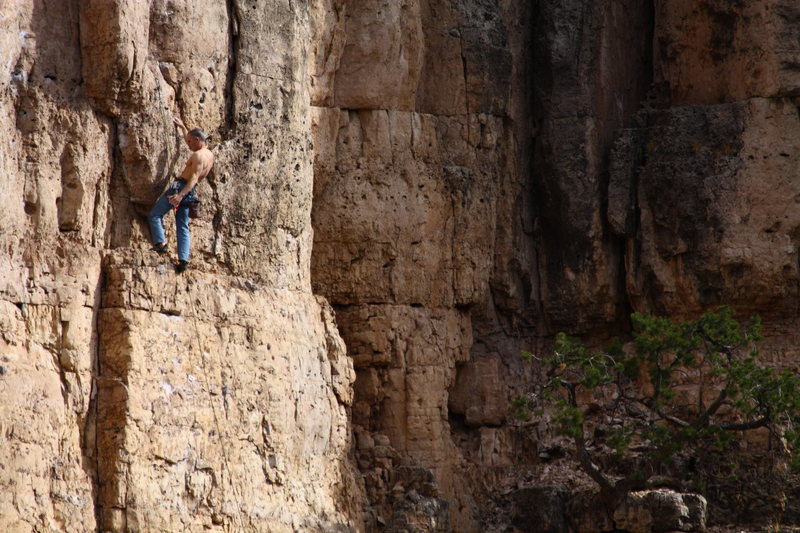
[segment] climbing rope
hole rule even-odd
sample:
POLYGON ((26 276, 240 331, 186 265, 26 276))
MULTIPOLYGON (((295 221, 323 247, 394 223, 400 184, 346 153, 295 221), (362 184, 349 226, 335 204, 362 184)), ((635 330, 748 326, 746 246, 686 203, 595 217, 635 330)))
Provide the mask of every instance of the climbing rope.
MULTIPOLYGON (((238 531, 244 531, 245 527, 241 502, 243 493, 236 482, 231 470, 231 462, 223 436, 220 420, 211 390, 211 383, 206 360, 206 354, 202 349, 202 341, 197 321, 197 313, 194 299, 190 296, 189 300, 191 306, 193 327, 198 351, 200 355, 202 371, 204 376, 205 386, 212 412, 212 416, 223 461, 223 477, 227 474, 230 486, 236 505, 236 513, 232 521, 224 521, 223 526, 226 531, 231 532, 232 522, 238 522, 238 531)), ((173 114, 163 95, 160 80, 156 79, 156 87, 155 91, 162 111, 166 114, 169 123, 173 124, 173 114)), ((223 401, 227 402, 227 387, 223 385, 223 401)), ((252 517, 248 516, 249 525, 251 530, 256 530, 252 521, 252 517)), ((178 153, 169 167, 174 167, 178 153)), ((224 487, 222 485, 223 495, 223 505, 225 500, 224 487)), ((218 356, 218 362, 221 369, 222 361, 218 356)), ((157 60, 156 69, 160 71, 157 60)))
MULTIPOLYGON (((155 82, 155 91, 157 99, 160 103, 159 107, 166 116, 166 122, 173 126, 173 117, 177 116, 177 114, 173 114, 164 96, 161 85, 163 77, 162 75, 160 80, 157 76, 155 82)), ((172 144, 175 149, 174 154, 169 162, 165 164, 164 171, 164 175, 167 176, 172 174, 177 163, 179 155, 179 149, 180 141, 176 139, 172 141, 172 144)), ((156 60, 156 72, 160 73, 160 68, 156 60)))
MULTIPOLYGON (((235 482, 235 478, 232 474, 231 463, 223 438, 221 426, 211 391, 210 379, 206 363, 206 353, 201 349, 202 343, 199 328, 197 324, 197 314, 194 299, 190 297, 190 302, 192 310, 192 317, 197 346, 201 359, 201 364, 204 375, 205 385, 212 411, 212 414, 223 460, 223 469, 227 472, 230 482, 231 489, 236 503, 237 512, 234 520, 238 519, 240 531, 245 531, 244 524, 242 517, 243 514, 241 505, 242 493, 235 482)), ((251 529, 255 529, 252 523, 252 518, 248 517, 251 529)), ((227 531, 231 531, 229 528, 229 523, 223 524, 227 531)), ((221 358, 217 358, 221 368, 221 358)), ((223 399, 227 397, 223 390, 223 399)))

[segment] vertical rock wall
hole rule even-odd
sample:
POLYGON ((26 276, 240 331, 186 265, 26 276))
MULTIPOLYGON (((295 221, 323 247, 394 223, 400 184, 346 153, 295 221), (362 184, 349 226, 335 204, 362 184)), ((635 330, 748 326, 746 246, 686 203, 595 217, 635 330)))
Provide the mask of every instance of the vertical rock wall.
POLYGON ((95 112, 82 94, 79 8, 74 2, 48 10, 42 2, 13 2, 0 6, 0 21, 2 25, 0 113, 0 176, 3 192, 0 202, 0 240, 3 280, 0 284, 0 389, 2 420, 0 431, 0 529, 7 531, 93 531, 96 527, 95 505, 96 473, 93 441, 97 362, 97 330, 101 277, 101 257, 110 222, 110 185, 113 162, 113 123, 95 112))
POLYGON ((576 0, 565 2, 539 2, 536 17, 534 57, 534 118, 536 122, 534 163, 536 239, 538 245, 540 318, 551 332, 566 329, 573 331, 605 330, 626 313, 626 295, 619 281, 624 274, 620 260, 620 241, 609 232, 604 210, 608 179, 607 168, 608 153, 617 131, 628 123, 643 101, 652 81, 652 6, 647 2, 616 1, 605 4, 576 0))
POLYGON ((622 131, 611 155, 611 185, 609 189, 609 216, 614 232, 626 237, 626 289, 635 307, 677 316, 697 313, 710 306, 727 302, 743 313, 759 313, 767 319, 768 327, 778 328, 797 319, 798 241, 798 153, 796 145, 798 122, 797 33, 798 7, 792 2, 768 1, 733 5, 707 2, 656 2, 654 70, 658 89, 650 107, 641 112, 638 126, 622 131))
MULTIPOLYGON (((621 241, 609 233, 604 218, 605 164, 615 133, 637 109, 650 83, 652 8, 636 2, 615 2, 611 9, 588 2, 486 2, 330 2, 329 13, 336 13, 337 29, 330 29, 322 65, 339 64, 335 74, 326 78, 331 88, 317 97, 314 222, 316 232, 312 268, 315 288, 331 300, 357 370, 354 422, 359 429, 387 435, 393 447, 409 460, 432 469, 450 508, 454 531, 476 530, 489 471, 496 466, 509 467, 514 451, 515 429, 502 427, 519 373, 519 349, 533 345, 535 335, 565 327, 600 330, 618 320, 627 307, 622 285, 621 241), (477 465, 481 481, 473 482, 470 465, 477 465)), ((367 472, 368 495, 382 502, 379 487, 392 479, 379 468, 367 472)))
MULTIPOLYGON (((320 31, 317 63, 336 71, 317 78, 319 92, 314 95, 315 156, 313 285, 334 304, 338 322, 357 370, 353 419, 359 439, 358 454, 375 518, 397 528, 409 515, 392 516, 392 509, 403 508, 405 485, 392 474, 398 464, 424 466, 432 471, 439 491, 431 494, 448 500, 452 530, 469 531, 477 527, 474 496, 461 472, 464 465, 451 435, 448 391, 456 382, 456 367, 468 361, 473 343, 471 310, 493 299, 492 279, 496 280, 499 303, 487 305, 491 313, 503 312, 530 299, 530 244, 524 238, 525 166, 517 157, 519 147, 529 146, 529 123, 510 121, 510 114, 529 105, 520 80, 529 75, 525 63, 514 64, 514 51, 522 56, 531 7, 486 1, 468 3, 407 0, 400 2, 326 2, 327 23, 320 31), (385 439, 397 455, 388 462, 375 459, 375 447, 385 439)), ((474 414, 477 422, 495 423, 505 415, 496 409, 474 414)), ((425 530, 440 530, 432 517, 425 530)))
MULTIPOLYGON (((0 212, 0 439, 0 530, 12 532, 51 531, 325 531, 358 529, 362 496, 348 459, 350 433, 348 417, 354 374, 327 303, 310 292, 312 172, 307 51, 312 44, 309 6, 294 2, 229 1, 205 4, 167 1, 36 1, 3 2, 0 56, 0 179, 3 191, 0 212), (206 213, 192 224, 192 267, 183 277, 174 273, 169 259, 149 251, 149 234, 143 215, 189 154, 170 121, 173 114, 211 134, 216 170, 198 189, 206 213)), ((165 220, 172 248, 176 242, 170 213, 165 220)))
POLYGON ((537 438, 507 421, 508 403, 526 376, 518 361, 520 348, 542 348, 555 330, 605 337, 622 331, 631 308, 687 317, 721 302, 764 315, 774 363, 794 364, 798 289, 797 138, 797 7, 791 2, 658 1, 366 0, 184 2, 165 0, 20 0, 0 5, 0 181, 0 398, 0 529, 11 531, 149 531, 190 530, 321 531, 358 529, 472 531, 484 529, 487 500, 503 480, 538 462, 537 438), (217 168, 199 188, 206 215, 193 223, 193 263, 188 275, 176 277, 167 259, 152 254, 143 216, 188 155, 170 120, 173 114, 211 133, 217 168))
POLYGON ((326 17, 318 33, 314 104, 315 152, 313 285, 331 301, 357 371, 353 419, 360 437, 358 453, 375 513, 392 522, 390 503, 402 503, 402 493, 386 495, 395 483, 392 466, 402 460, 430 468, 449 509, 454 530, 472 531, 486 499, 480 485, 490 486, 523 464, 537 464, 536 434, 518 430, 506 420, 508 405, 526 376, 518 361, 520 348, 547 349, 549 335, 562 330, 596 339, 624 332, 632 309, 687 318, 722 302, 767 316, 768 353, 777 364, 792 365, 794 351, 788 346, 797 312, 796 132, 796 7, 790 2, 701 2, 477 1, 330 2, 318 8, 326 17), (376 462, 372 447, 388 439, 398 457, 376 462))

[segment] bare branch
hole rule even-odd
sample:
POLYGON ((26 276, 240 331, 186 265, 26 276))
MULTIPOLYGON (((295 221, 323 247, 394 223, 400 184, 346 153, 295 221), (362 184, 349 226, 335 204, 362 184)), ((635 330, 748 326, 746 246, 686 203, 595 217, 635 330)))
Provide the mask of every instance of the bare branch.
POLYGON ((742 423, 734 424, 723 424, 719 425, 720 428, 727 431, 743 431, 750 430, 762 427, 767 427, 770 422, 770 418, 765 416, 757 420, 742 423))
POLYGON ((697 418, 693 426, 697 428, 702 427, 708 424, 711 418, 725 402, 728 396, 728 390, 732 384, 730 379, 728 382, 711 405, 697 418))
POLYGON ((614 487, 609 479, 601 471, 598 467, 592 460, 590 454, 586 448, 583 433, 579 436, 574 438, 578 459, 583 469, 598 485, 603 493, 610 495, 614 493, 614 487))
POLYGON ((674 416, 668 414, 659 408, 655 406, 651 398, 630 398, 630 400, 643 406, 660 417, 660 418, 683 428, 692 426, 689 423, 674 416))

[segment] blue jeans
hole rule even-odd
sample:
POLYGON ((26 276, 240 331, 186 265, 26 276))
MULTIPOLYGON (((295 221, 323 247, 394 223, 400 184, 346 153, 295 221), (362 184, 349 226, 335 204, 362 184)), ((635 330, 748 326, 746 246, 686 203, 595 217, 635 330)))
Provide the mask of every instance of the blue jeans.
MULTIPOLYGON (((176 194, 184 187, 186 182, 179 178, 159 198, 148 215, 148 221, 151 233, 151 240, 154 245, 165 242, 165 237, 162 219, 167 212, 174 208, 166 197, 176 194)), ((190 251, 189 206, 195 199, 195 192, 193 188, 182 200, 175 212, 178 256, 179 260, 188 262, 190 251)))

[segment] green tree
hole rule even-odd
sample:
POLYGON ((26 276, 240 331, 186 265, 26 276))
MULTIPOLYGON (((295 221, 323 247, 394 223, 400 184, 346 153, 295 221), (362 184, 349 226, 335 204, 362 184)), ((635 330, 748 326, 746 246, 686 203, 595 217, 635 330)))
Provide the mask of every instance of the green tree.
MULTIPOLYGON (((723 454, 727 443, 740 432, 765 428, 775 442, 780 442, 790 459, 794 459, 800 436, 794 425, 800 410, 800 382, 793 372, 778 372, 761 364, 755 342, 760 339, 760 321, 756 316, 745 326, 736 321, 730 307, 722 307, 695 320, 678 323, 666 319, 638 313, 632 315, 633 344, 625 351, 619 343, 599 352, 588 350, 581 342, 562 333, 557 335, 552 356, 541 359, 546 375, 541 396, 554 408, 557 431, 571 439, 581 468, 599 485, 601 496, 609 507, 615 507, 629 491, 644 488, 649 478, 664 469, 676 455, 723 454), (603 430, 604 449, 612 449, 617 458, 631 458, 633 449, 642 460, 622 474, 608 471, 608 461, 600 461, 596 447, 589 444, 596 436, 587 434, 587 409, 590 404, 600 404, 607 421, 603 430)), ((524 414, 524 403, 516 402, 515 415, 524 414)))

